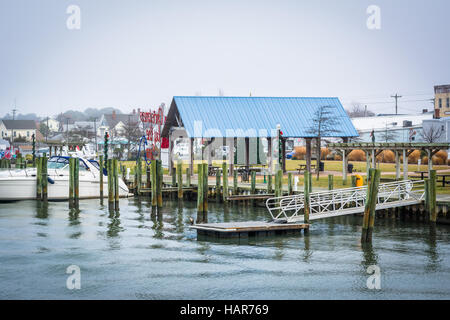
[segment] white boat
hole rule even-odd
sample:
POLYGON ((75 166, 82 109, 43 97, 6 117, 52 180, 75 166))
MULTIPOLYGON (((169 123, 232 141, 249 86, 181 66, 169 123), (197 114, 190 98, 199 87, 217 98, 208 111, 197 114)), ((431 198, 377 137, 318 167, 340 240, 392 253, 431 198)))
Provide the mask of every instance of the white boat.
MULTIPOLYGON (((29 168, 25 169, 1 169, 0 174, 0 201, 36 199, 37 190, 36 175, 36 168, 29 168)), ((48 200, 67 200, 69 196, 69 156, 53 156, 48 159, 47 166, 48 178, 48 200)), ((100 176, 99 163, 95 160, 79 157, 79 199, 100 198, 100 176)), ((129 190, 120 176, 119 178, 119 197, 127 197, 129 194, 129 190)), ((104 198, 108 197, 108 191, 106 169, 103 173, 104 176, 103 181, 104 198)))

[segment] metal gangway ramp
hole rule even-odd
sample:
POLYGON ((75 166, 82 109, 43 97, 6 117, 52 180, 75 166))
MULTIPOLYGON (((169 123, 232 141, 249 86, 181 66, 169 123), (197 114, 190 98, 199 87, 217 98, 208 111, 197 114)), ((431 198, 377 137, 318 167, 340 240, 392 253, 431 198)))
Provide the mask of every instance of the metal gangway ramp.
MULTIPOLYGON (((309 221, 325 218, 360 213, 364 213, 367 193, 367 186, 358 187, 332 190, 310 193, 310 210, 309 221)), ((379 184, 379 189, 377 199, 376 210, 419 204, 424 200, 425 195, 424 180, 414 181, 408 180, 379 184)), ((266 206, 270 213, 274 221, 279 222, 296 223, 304 221, 304 194, 298 194, 289 196, 275 197, 267 199, 266 206)))

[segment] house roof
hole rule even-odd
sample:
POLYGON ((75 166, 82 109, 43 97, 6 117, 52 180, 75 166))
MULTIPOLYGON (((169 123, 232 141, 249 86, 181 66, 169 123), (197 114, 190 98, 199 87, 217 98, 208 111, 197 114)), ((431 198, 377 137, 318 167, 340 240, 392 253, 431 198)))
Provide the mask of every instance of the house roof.
POLYGON ((129 120, 133 122, 138 122, 140 117, 136 114, 105 114, 104 117, 107 123, 110 128, 113 128, 120 122, 127 124, 129 120))
POLYGON ((171 126, 184 126, 189 137, 264 137, 273 136, 272 131, 276 129, 277 124, 280 124, 284 137, 315 137, 311 132, 315 112, 322 106, 331 106, 329 110, 336 121, 335 132, 322 133, 323 137, 354 137, 358 134, 338 98, 285 97, 231 97, 175 96, 172 101, 167 117, 166 124, 161 135, 167 137, 171 126))
POLYGON ((8 129, 15 129, 19 130, 24 129, 35 129, 37 128, 36 123, 34 120, 1 120, 4 124, 7 130, 8 129))

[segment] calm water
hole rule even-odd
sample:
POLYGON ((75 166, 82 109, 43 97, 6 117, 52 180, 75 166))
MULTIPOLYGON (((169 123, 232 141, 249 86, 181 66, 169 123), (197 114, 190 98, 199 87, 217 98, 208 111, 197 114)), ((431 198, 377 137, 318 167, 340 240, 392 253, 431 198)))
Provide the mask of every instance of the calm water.
MULTIPOLYGON (((69 212, 66 202, 50 202, 47 207, 33 201, 0 204, 0 299, 25 299, 50 298, 73 299, 85 298, 102 299, 298 299, 384 299, 450 299, 450 226, 439 226, 434 230, 421 223, 378 219, 376 223, 373 246, 369 248, 362 248, 359 242, 361 217, 342 217, 315 222, 308 236, 279 236, 262 240, 251 239, 246 243, 197 241, 195 231, 188 228, 190 216, 195 219, 195 203, 185 202, 182 209, 174 202, 166 202, 162 221, 151 217, 148 201, 122 199, 120 215, 110 215, 106 207, 100 206, 98 200, 80 201, 80 213, 69 212), (77 264, 81 270, 81 290, 66 289, 66 267, 77 264), (366 272, 367 266, 376 264, 381 268, 381 290, 368 290, 366 283, 369 276, 366 272)), ((264 208, 234 207, 227 208, 210 203, 209 221, 265 220, 268 214, 264 208)))

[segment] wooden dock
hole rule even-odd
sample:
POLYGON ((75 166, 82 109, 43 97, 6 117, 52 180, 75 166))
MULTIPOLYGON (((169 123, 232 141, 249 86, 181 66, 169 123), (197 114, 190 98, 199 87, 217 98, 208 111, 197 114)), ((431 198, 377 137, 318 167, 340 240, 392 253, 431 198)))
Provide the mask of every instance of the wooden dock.
POLYGON ((246 238, 254 236, 270 236, 290 234, 299 234, 303 230, 309 229, 309 224, 299 223, 281 223, 258 221, 247 221, 243 222, 208 223, 194 225, 189 228, 197 229, 197 236, 206 236, 218 238, 246 238))

